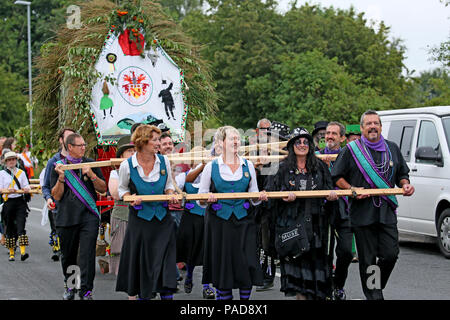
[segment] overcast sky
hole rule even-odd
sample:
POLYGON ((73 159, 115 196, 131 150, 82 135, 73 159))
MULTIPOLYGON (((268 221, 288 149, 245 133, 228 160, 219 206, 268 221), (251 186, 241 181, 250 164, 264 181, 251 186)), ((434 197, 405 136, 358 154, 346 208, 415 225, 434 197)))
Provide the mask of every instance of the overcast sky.
MULTIPOLYGON (((336 8, 347 9, 352 5, 359 12, 365 12, 365 17, 377 21, 383 21, 386 25, 391 27, 390 32, 390 37, 399 38, 404 40, 403 44, 406 46, 406 58, 404 62, 407 68, 411 70, 417 71, 413 74, 417 76, 422 71, 431 70, 442 65, 429 61, 431 56, 427 53, 431 47, 436 46, 448 39, 450 34, 450 5, 446 6, 438 0, 309 0, 311 1, 297 0, 297 6, 303 5, 307 2, 310 4, 319 4, 324 7, 332 6, 336 8)), ((283 13, 289 7, 290 0, 278 0, 280 9, 283 13)))

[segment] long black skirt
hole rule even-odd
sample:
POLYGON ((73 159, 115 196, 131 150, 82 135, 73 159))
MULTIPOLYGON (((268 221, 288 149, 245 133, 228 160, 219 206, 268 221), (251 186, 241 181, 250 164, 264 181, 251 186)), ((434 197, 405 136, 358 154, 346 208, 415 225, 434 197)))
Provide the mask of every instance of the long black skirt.
POLYGON ((254 285, 258 286, 263 284, 263 274, 258 256, 257 241, 257 226, 254 221, 254 216, 250 214, 239 220, 233 214, 227 221, 215 215, 215 213, 207 211, 205 218, 204 257, 202 284, 207 284, 212 283, 215 288, 222 289, 250 288, 254 285))
POLYGON ((204 250, 203 246, 204 236, 204 217, 196 214, 193 214, 185 210, 182 215, 177 236, 177 262, 184 262, 191 266, 199 266, 203 265, 203 260, 204 250))
POLYGON ((116 286, 116 291, 126 292, 130 296, 134 296, 139 294, 140 298, 146 299, 150 299, 153 292, 172 292, 176 290, 177 284, 176 280, 177 276, 176 265, 176 228, 174 220, 168 212, 161 222, 155 217, 150 221, 139 218, 136 213, 130 209, 129 220, 122 248, 116 286))
POLYGON ((281 259, 280 262, 281 284, 280 291, 284 292, 286 296, 293 296, 299 293, 312 300, 323 300, 331 296, 331 269, 329 263, 330 260, 325 247, 314 247, 314 241, 312 242, 310 251, 296 259, 292 259, 288 261, 281 259))

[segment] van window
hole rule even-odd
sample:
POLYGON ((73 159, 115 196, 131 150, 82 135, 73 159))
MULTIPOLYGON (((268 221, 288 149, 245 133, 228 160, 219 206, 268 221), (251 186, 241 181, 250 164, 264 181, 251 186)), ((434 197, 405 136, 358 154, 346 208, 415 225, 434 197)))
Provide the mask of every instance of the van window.
MULTIPOLYGON (((432 121, 428 121, 424 120, 425 121, 422 121, 420 126, 417 145, 417 148, 425 146, 431 147, 438 152, 440 151, 440 145, 438 135, 434 124, 432 121)), ((434 161, 422 160, 420 160, 416 159, 416 162, 421 163, 434 163, 434 161)))
POLYGON ((445 134, 446 137, 449 150, 450 150, 450 117, 446 117, 442 119, 442 122, 445 134))
POLYGON ((417 120, 399 120, 397 121, 392 121, 389 131, 388 138, 389 140, 394 142, 398 145, 400 149, 402 154, 406 161, 410 161, 412 145, 412 141, 414 134, 417 120))

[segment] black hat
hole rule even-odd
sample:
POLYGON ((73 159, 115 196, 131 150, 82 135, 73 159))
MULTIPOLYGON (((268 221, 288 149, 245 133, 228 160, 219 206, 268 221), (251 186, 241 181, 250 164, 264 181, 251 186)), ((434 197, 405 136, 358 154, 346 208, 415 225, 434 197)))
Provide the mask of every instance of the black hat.
POLYGON ((118 141, 117 145, 116 158, 120 158, 124 151, 130 148, 134 148, 135 147, 133 143, 129 140, 131 140, 131 135, 128 135, 121 137, 118 141))
POLYGON ((278 135, 279 139, 285 141, 289 139, 290 131, 290 127, 285 124, 279 122, 273 121, 272 120, 269 130, 270 135, 274 136, 278 135))
POLYGON ((145 123, 137 122, 139 123, 134 123, 131 128, 130 131, 131 134, 133 134, 136 129, 140 126, 144 124, 145 123))
POLYGON ((305 137, 309 140, 311 145, 313 144, 313 139, 309 132, 304 128, 302 127, 297 127, 292 131, 287 145, 288 150, 290 146, 296 140, 301 137, 305 137))
POLYGON ((160 120, 156 120, 148 123, 150 125, 151 125, 155 126, 161 130, 161 132, 165 132, 170 130, 163 121, 159 119, 160 120))
POLYGON ((326 129, 328 125, 328 122, 323 120, 321 121, 319 121, 314 124, 314 129, 312 133, 312 136, 314 136, 319 130, 326 129))

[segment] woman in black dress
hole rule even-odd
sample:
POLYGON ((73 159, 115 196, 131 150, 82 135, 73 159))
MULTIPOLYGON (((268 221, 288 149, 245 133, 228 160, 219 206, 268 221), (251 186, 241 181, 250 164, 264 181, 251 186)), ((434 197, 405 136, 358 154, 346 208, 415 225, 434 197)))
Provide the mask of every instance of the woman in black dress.
MULTIPOLYGON (((173 293, 177 289, 176 252, 176 233, 175 222, 170 214, 168 214, 166 202, 144 202, 137 200, 130 204, 130 209, 127 228, 121 252, 119 267, 116 286, 116 291, 126 292, 130 296, 138 295, 139 299, 152 299, 154 292, 159 292, 161 299, 173 299, 173 293)), ((119 171, 119 196, 122 200, 125 195, 144 195, 173 194, 175 189, 172 182, 170 163, 166 156, 157 154, 160 146, 159 138, 162 132, 157 127, 148 125, 141 125, 134 132, 131 139, 137 150, 134 155, 121 163, 119 171)), ((177 203, 177 199, 171 198, 170 203, 177 203)))
POLYGON ((238 131, 234 127, 226 126, 219 129, 221 133, 218 138, 223 142, 223 151, 221 156, 206 165, 203 170, 198 193, 211 193, 206 202, 200 202, 201 206, 208 203, 205 216, 203 273, 202 284, 212 283, 216 289, 216 300, 228 300, 233 298, 231 289, 240 288, 240 299, 249 299, 253 285, 263 285, 262 272, 257 253, 257 228, 250 202, 254 205, 258 205, 260 201, 267 201, 267 196, 264 191, 260 193, 258 201, 238 200, 217 200, 213 193, 254 192, 259 192, 256 179, 256 174, 253 164, 238 155, 241 137, 238 131))
MULTIPOLYGON (((337 199, 336 193, 331 191, 327 198, 298 198, 291 192, 287 198, 273 200, 269 203, 277 228, 289 227, 301 224, 298 233, 305 239, 304 252, 299 256, 295 258, 291 256, 280 256, 281 290, 287 296, 296 296, 298 300, 313 299, 325 299, 331 295, 331 264, 329 243, 330 237, 329 219, 334 205, 333 201, 337 199)), ((313 139, 305 128, 297 128, 292 132, 287 148, 289 153, 286 159, 281 163, 278 171, 267 187, 269 191, 333 190, 333 186, 329 170, 326 164, 315 156, 313 139)))

